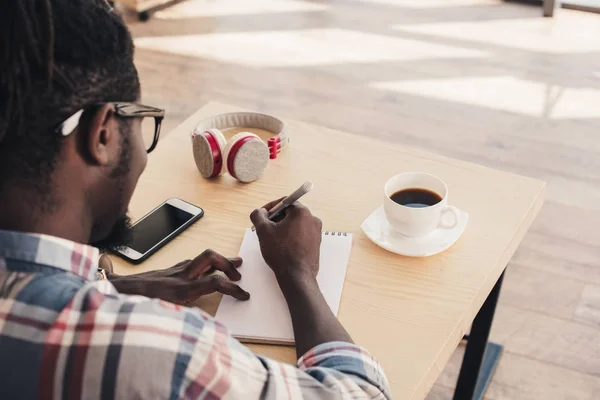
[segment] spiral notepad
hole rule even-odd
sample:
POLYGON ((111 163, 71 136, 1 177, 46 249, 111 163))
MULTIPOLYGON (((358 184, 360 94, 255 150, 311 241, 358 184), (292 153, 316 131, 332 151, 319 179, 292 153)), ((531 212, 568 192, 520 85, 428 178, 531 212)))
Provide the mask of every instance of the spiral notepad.
MULTIPOLYGON (((244 342, 283 344, 294 344, 294 337, 290 314, 284 297, 280 290, 275 277, 272 271, 265 262, 260 251, 258 238, 253 229, 247 229, 238 255, 243 259, 243 264, 239 269, 242 275, 239 285, 252 295, 249 301, 239 301, 229 296, 223 296, 215 317, 221 323, 225 325, 233 336, 244 342)), ((352 235, 341 232, 324 232, 320 252, 320 265, 317 281, 327 303, 336 316, 338 311, 348 263, 352 245, 352 235)))

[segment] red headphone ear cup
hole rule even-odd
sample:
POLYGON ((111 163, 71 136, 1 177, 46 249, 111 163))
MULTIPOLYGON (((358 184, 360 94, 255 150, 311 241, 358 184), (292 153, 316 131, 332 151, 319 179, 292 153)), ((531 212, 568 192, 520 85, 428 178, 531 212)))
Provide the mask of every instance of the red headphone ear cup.
POLYGON ((212 178, 218 176, 224 172, 224 148, 226 144, 226 140, 222 132, 216 129, 211 129, 201 132, 195 131, 192 136, 194 160, 199 171, 204 178, 212 178))
POLYGON ((269 158, 269 151, 265 142, 260 139, 257 135, 247 132, 240 132, 231 138, 225 149, 225 157, 228 173, 238 180, 245 183, 251 182, 261 177, 267 165, 269 158))

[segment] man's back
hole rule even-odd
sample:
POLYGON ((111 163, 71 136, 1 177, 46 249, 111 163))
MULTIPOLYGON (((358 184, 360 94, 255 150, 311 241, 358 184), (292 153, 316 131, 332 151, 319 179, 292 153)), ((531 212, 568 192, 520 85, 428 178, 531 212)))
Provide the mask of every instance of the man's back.
POLYGON ((348 343, 329 343, 312 350, 299 361, 300 369, 256 356, 229 335, 224 328, 203 312, 140 296, 119 295, 108 280, 96 280, 97 249, 49 236, 0 231, 0 371, 4 383, 0 387, 0 398, 200 398, 207 396, 214 399, 227 398, 346 398, 382 397, 387 388, 385 379, 378 365, 363 349, 348 343))

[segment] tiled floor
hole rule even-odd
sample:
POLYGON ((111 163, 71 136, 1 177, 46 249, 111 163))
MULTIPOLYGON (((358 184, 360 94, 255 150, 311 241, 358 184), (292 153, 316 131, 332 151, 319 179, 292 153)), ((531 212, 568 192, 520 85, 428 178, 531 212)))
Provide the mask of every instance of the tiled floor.
MULTIPOLYGON (((505 354, 485 398, 491 399, 600 399, 600 237, 597 232, 600 221, 600 15, 558 9, 555 19, 543 19, 539 8, 492 0, 255 0, 251 2, 228 0, 188 0, 156 14, 147 24, 128 18, 137 43, 136 61, 142 81, 144 102, 166 108, 165 133, 210 99, 225 102, 423 148, 427 150, 539 178, 548 182, 548 199, 540 215, 509 265, 491 338, 505 345, 505 354)), ((455 382, 463 349, 459 349, 430 392, 429 399, 450 399, 455 382)))

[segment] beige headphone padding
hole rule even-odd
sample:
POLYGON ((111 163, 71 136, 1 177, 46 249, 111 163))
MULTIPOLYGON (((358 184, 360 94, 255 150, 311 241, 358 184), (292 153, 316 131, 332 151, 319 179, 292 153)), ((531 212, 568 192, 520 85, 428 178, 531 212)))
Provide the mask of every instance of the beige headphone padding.
POLYGON ((269 152, 267 144, 256 135, 249 132, 240 132, 232 137, 225 148, 225 165, 229 166, 229 157, 232 147, 241 140, 248 137, 252 137, 256 139, 246 142, 238 149, 232 162, 233 168, 232 172, 228 167, 228 172, 242 182, 247 183, 254 181, 262 176, 269 160, 269 152))
POLYGON ((260 139, 256 134, 250 132, 246 132, 242 131, 232 136, 226 144, 223 152, 225 160, 225 165, 227 165, 228 161, 228 156, 234 143, 246 137, 254 137, 260 139))
MULTIPOLYGON (((192 139, 193 145, 193 155, 197 168, 203 177, 208 178, 212 177, 214 170, 214 162, 212 149, 208 141, 202 132, 194 135, 192 139)), ((222 166, 219 175, 225 172, 226 168, 226 160, 224 148, 225 148, 227 142, 225 136, 217 129, 209 129, 215 139, 221 151, 222 159, 222 166)))
POLYGON ((217 140, 221 150, 221 151, 224 156, 224 150, 227 144, 227 140, 223 133, 218 129, 212 128, 211 129, 207 129, 206 132, 211 132, 213 135, 217 140))

